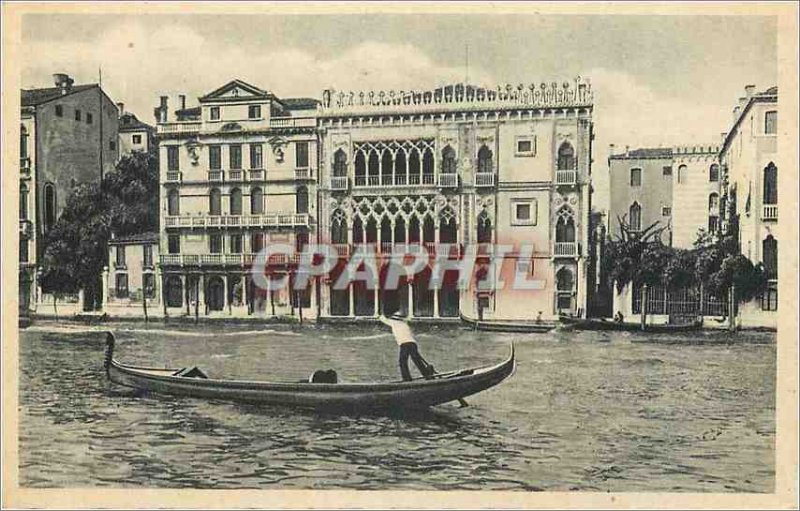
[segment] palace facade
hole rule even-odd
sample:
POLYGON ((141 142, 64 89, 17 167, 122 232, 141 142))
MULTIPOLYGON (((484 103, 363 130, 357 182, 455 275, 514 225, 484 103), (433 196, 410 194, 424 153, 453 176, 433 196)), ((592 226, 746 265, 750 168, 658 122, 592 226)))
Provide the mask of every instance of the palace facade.
POLYGON ((477 275, 492 271, 489 262, 504 260, 505 290, 459 289, 446 279, 441 289, 430 290, 431 264, 411 278, 401 278, 399 289, 370 289, 359 283, 334 290, 335 274, 321 282, 322 316, 371 316, 398 309, 409 317, 439 318, 464 316, 488 319, 554 319, 559 312, 582 313, 586 308, 586 276, 589 227, 593 98, 589 82, 580 78, 571 82, 509 86, 488 89, 459 84, 428 91, 344 92, 326 89, 318 114, 320 149, 318 226, 321 241, 334 244, 343 260, 364 244, 379 256, 381 277, 385 274, 392 253, 397 247, 434 253, 436 244, 453 244, 449 258, 463 258, 465 246, 478 246, 477 275), (540 289, 511 290, 512 273, 520 269, 528 278, 542 282, 540 289), (525 256, 515 252, 504 257, 496 249, 502 243, 518 247, 532 243, 533 254, 525 256))
MULTIPOLYGON (((187 107, 184 95, 180 97, 180 107, 170 116, 167 96, 162 96, 160 105, 155 110, 159 151, 161 192, 159 270, 164 315, 273 315, 293 312, 297 306, 315 311, 313 292, 291 293, 286 290, 267 292, 253 285, 250 269, 258 252, 269 243, 290 243, 300 248, 315 238, 317 162, 316 100, 304 98, 280 99, 270 92, 238 80, 234 80, 198 99, 199 106, 187 107)), ((270 259, 268 272, 275 277, 293 274, 296 260, 286 257, 270 259)))

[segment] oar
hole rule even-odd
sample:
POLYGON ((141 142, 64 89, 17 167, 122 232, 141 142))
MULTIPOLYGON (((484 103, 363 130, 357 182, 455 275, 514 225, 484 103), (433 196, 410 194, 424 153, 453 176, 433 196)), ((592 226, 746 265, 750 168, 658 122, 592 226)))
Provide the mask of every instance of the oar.
POLYGON ((460 404, 460 408, 468 407, 469 406, 467 402, 462 398, 459 398, 458 401, 460 404))

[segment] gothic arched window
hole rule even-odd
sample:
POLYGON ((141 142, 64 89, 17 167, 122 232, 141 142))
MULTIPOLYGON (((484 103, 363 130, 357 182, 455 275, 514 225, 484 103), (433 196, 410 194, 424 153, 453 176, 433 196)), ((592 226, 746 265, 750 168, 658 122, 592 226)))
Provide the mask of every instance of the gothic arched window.
POLYGON ((493 166, 492 162, 493 156, 492 152, 485 144, 478 150, 478 164, 477 173, 493 173, 493 166))
POLYGON ((442 152, 442 159, 441 172, 444 174, 456 174, 456 154, 454 150, 448 145, 442 152))
POLYGON ((490 217, 486 211, 482 211, 478 216, 477 229, 477 243, 491 243, 492 233, 492 223, 490 217))
POLYGON ((347 177, 347 157, 345 153, 341 148, 334 153, 333 176, 336 177, 347 177))
POLYGON ((561 145, 558 150, 557 170, 575 170, 575 159, 574 150, 572 146, 569 142, 565 141, 561 145))
POLYGON ((263 192, 260 188, 256 187, 256 188, 251 189, 250 202, 250 206, 251 214, 262 214, 264 211, 263 196, 263 192))
POLYGON ((771 161, 764 170, 763 173, 763 204, 771 204, 769 205, 777 204, 777 168, 771 161))
POLYGON ((230 193, 230 215, 242 215, 242 191, 238 188, 233 188, 230 193))

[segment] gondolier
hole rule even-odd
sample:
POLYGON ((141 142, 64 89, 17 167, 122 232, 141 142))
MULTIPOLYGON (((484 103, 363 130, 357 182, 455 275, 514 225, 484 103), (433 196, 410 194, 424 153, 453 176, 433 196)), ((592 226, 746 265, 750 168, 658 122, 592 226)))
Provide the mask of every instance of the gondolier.
POLYGON ((426 361, 419 352, 418 346, 409 326, 400 313, 396 312, 389 318, 383 315, 378 316, 380 321, 390 327, 397 343, 400 349, 399 358, 399 362, 401 374, 404 381, 408 381, 412 380, 408 365, 408 359, 411 358, 420 372, 426 379, 430 379, 435 372, 434 367, 426 361))

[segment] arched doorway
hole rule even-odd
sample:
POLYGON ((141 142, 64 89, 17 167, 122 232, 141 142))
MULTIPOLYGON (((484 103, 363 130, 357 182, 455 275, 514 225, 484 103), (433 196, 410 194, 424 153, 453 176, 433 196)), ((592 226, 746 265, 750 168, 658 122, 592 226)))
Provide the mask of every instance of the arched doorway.
POLYGON ((556 286, 557 292, 556 307, 558 313, 574 314, 575 310, 574 289, 575 283, 573 270, 563 266, 556 274, 556 286))
POLYGON ((224 309, 225 303, 225 287, 221 277, 217 276, 209 278, 206 291, 206 301, 209 311, 220 311, 224 309))

